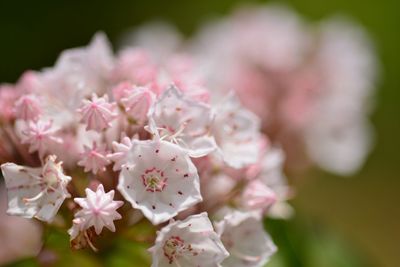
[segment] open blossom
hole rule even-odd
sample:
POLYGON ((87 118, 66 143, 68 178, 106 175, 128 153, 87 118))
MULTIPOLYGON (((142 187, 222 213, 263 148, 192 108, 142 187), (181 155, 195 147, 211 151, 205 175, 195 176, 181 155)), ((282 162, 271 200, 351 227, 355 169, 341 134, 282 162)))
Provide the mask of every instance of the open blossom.
POLYGON ((220 103, 216 109, 216 116, 213 125, 212 131, 215 136, 219 148, 217 154, 230 166, 238 169, 246 166, 255 163, 259 157, 260 129, 260 122, 257 116, 252 113, 241 106, 239 102, 233 94, 230 94, 220 103))
POLYGON ((115 140, 112 144, 114 152, 114 153, 108 155, 107 158, 112 161, 114 162, 113 170, 116 171, 121 170, 123 165, 126 164, 127 158, 128 158, 128 154, 132 147, 132 143, 131 139, 127 137, 123 137, 121 143, 115 142, 115 140))
POLYGON ((215 224, 216 230, 229 253, 229 257, 223 261, 222 266, 231 267, 263 267, 268 262, 270 258, 277 250, 269 235, 265 231, 260 216, 254 213, 248 212, 233 211, 225 216, 223 220, 215 224))
POLYGON ((123 218, 116 210, 123 205, 123 201, 114 201, 114 190, 105 193, 104 188, 102 184, 97 187, 97 191, 93 191, 88 188, 85 190, 86 194, 86 198, 75 198, 74 200, 82 209, 75 214, 74 225, 72 229, 71 227, 70 234, 72 239, 77 236, 79 231, 83 231, 93 226, 97 235, 101 233, 104 227, 108 228, 110 231, 115 232, 115 226, 113 221, 123 218))
POLYGON ((206 212, 197 215, 193 215, 182 221, 176 221, 171 223, 163 228, 158 232, 155 244, 150 250, 153 257, 152 267, 167 267, 171 266, 184 267, 220 267, 223 260, 229 255, 215 232, 206 212))
POLYGON ((91 171, 95 174, 96 174, 100 171, 105 171, 107 165, 110 164, 110 160, 107 157, 108 152, 104 143, 99 145, 95 142, 94 141, 91 147, 87 146, 84 146, 84 151, 81 155, 82 160, 78 162, 78 165, 84 167, 84 171, 87 172, 91 171))
POLYGON ((125 92, 120 100, 127 113, 132 118, 137 122, 141 124, 147 120, 147 115, 150 108, 155 98, 154 94, 148 88, 144 87, 133 86, 130 90, 125 91, 125 92))
POLYGON ((275 217, 283 218, 287 218, 291 216, 293 212, 292 207, 286 202, 290 197, 291 193, 290 188, 287 182, 287 179, 283 171, 283 167, 285 159, 284 151, 281 148, 273 147, 267 150, 262 160, 261 164, 261 168, 259 173, 256 177, 256 181, 262 182, 265 186, 272 190, 275 194, 275 199, 274 203, 270 206, 268 212, 268 216, 275 217))
POLYGON ((13 163, 6 163, 1 166, 6 185, 8 197, 8 214, 21 216, 26 218, 30 218, 34 217, 40 220, 50 222, 54 218, 65 198, 71 197, 66 188, 72 177, 64 175, 61 162, 56 163, 56 157, 52 155, 47 158, 44 166, 39 168, 33 168, 17 165, 13 163))
POLYGON ((33 121, 29 121, 26 129, 22 133, 23 137, 22 138, 22 143, 30 145, 29 152, 32 153, 38 151, 40 159, 44 157, 46 152, 54 145, 62 143, 62 139, 55 136, 56 133, 59 129, 53 126, 53 122, 51 121, 39 120, 35 122, 33 121))
POLYGON ((131 151, 129 153, 127 161, 120 174, 118 188, 122 195, 131 203, 133 207, 141 210, 145 216, 155 225, 167 221, 176 215, 181 211, 186 209, 201 201, 202 201, 199 185, 199 178, 196 167, 194 166, 185 150, 174 144, 164 141, 159 140, 151 141, 142 141, 134 140, 131 151))
POLYGON ((173 85, 165 91, 151 109, 149 116, 149 131, 163 139, 176 144, 188 151, 191 157, 199 157, 204 156, 215 150, 216 146, 214 138, 210 134, 210 130, 212 123, 213 116, 210 107, 203 103, 194 101, 189 99, 175 87, 173 85))
POLYGON ((42 112, 42 110, 40 106, 39 100, 35 95, 31 94, 32 95, 25 95, 19 98, 17 102, 15 104, 15 114, 16 118, 17 118, 28 121, 29 120, 34 120, 38 119, 38 118, 42 112))
POLYGON ((111 127, 111 122, 117 117, 117 113, 114 111, 115 107, 115 104, 109 103, 107 94, 100 98, 94 93, 91 100, 84 99, 82 102, 83 104, 78 111, 82 117, 80 121, 86 124, 86 130, 90 130, 101 131, 107 128, 111 127))

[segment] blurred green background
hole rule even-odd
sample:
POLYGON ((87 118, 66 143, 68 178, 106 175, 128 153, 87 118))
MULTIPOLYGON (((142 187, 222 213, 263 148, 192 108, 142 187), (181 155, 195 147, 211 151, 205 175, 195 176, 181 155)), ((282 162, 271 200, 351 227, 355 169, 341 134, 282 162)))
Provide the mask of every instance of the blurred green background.
MULTIPOLYGON (((400 49, 400 2, 396 0, 333 0, 329 1, 313 0, 274 1, 286 4, 313 22, 330 15, 344 14, 352 17, 367 29, 375 41, 382 67, 382 73, 376 97, 377 108, 372 117, 376 130, 376 146, 364 168, 356 177, 342 178, 320 172, 315 172, 305 179, 296 179, 298 194, 294 202, 297 212, 296 221, 288 223, 269 222, 268 226, 282 245, 286 247, 270 266, 310 267, 367 266, 362 263, 356 266, 342 254, 350 250, 359 256, 362 262, 368 262, 368 266, 387 267, 400 267, 400 158, 397 154, 400 150, 400 49), (309 261, 301 260, 303 256, 295 255, 309 248, 316 251, 309 261), (281 254, 290 253, 294 259, 279 266, 281 254), (308 245, 310 240, 314 240, 314 235, 318 236, 317 241, 308 245), (325 229, 321 235, 319 226, 325 229), (341 252, 336 255, 337 245, 341 252), (327 244, 324 239, 330 240, 327 244)), ((64 49, 87 44, 94 33, 100 30, 105 31, 115 45, 119 36, 129 28, 154 19, 170 21, 186 34, 192 33, 207 18, 225 14, 244 1, 225 0, 179 1, 152 0, 140 1, 0 1, 0 82, 14 82, 25 69, 39 69, 53 64, 58 54, 64 49)))

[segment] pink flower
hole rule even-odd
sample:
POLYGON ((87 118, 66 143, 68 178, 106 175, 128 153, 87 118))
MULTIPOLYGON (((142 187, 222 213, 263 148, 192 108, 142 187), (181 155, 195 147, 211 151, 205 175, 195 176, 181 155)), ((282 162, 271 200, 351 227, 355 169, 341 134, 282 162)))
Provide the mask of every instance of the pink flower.
POLYGON ((84 171, 87 172, 91 171, 95 174, 99 171, 105 171, 106 167, 104 167, 110 163, 110 162, 108 158, 107 157, 108 151, 106 150, 106 146, 104 145, 97 146, 97 142, 93 142, 93 143, 92 147, 84 146, 84 151, 81 155, 82 159, 78 163, 78 165, 84 167, 84 171))
POLYGON ((86 130, 90 130, 101 131, 104 129, 111 127, 111 121, 117 117, 117 113, 114 112, 115 104, 109 103, 107 94, 100 98, 95 94, 92 95, 92 100, 82 100, 83 104, 78 111, 82 116, 81 121, 87 125, 86 130))
POLYGON ((42 109, 41 109, 38 97, 32 94, 28 95, 24 95, 18 99, 18 100, 15 104, 15 117, 26 121, 33 120, 37 120, 41 114, 42 113, 42 109))
POLYGON ((70 230, 71 237, 77 236, 77 226, 80 231, 83 231, 93 226, 97 235, 101 233, 104 227, 108 228, 110 231, 115 232, 115 226, 113 221, 123 218, 116 210, 121 207, 125 203, 122 201, 117 201, 113 200, 115 192, 112 190, 106 193, 102 184, 100 184, 95 192, 88 188, 85 190, 86 194, 86 198, 75 198, 74 200, 82 209, 75 214, 74 225, 70 230))
POLYGON ((115 87, 112 88, 112 94, 114 98, 114 100, 118 102, 132 90, 133 84, 132 83, 128 81, 118 83, 115 87))
POLYGON ((121 143, 114 142, 112 143, 113 147, 114 153, 107 156, 107 158, 115 162, 113 169, 115 171, 121 170, 122 166, 126 163, 128 154, 132 147, 132 142, 129 137, 124 137, 121 143))
POLYGON ((44 158, 45 154, 50 148, 56 144, 60 144, 63 142, 62 139, 54 136, 58 129, 52 125, 52 121, 37 120, 36 122, 30 121, 26 130, 23 131, 22 143, 30 145, 29 149, 29 153, 34 153, 32 152, 38 151, 40 158, 44 158))

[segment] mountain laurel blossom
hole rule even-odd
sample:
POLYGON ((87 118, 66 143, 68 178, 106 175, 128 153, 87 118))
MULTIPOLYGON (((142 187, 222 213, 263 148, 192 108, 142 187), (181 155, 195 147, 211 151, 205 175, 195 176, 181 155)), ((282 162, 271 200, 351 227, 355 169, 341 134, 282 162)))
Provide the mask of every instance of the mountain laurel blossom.
POLYGON ((43 221, 50 222, 53 220, 64 200, 70 196, 67 190, 67 186, 72 178, 64 174, 61 162, 56 162, 56 156, 49 156, 46 161, 43 167, 33 168, 17 165, 13 163, 6 163, 1 165, 1 169, 4 177, 8 196, 8 208, 7 213, 11 215, 17 215, 26 218, 36 218, 43 221))
POLYGON ((229 257, 221 264, 224 266, 247 267, 263 267, 268 262, 270 258, 277 250, 269 235, 264 230, 263 225, 259 218, 259 215, 249 212, 234 211, 227 214, 222 221, 216 223, 216 230, 229 254, 229 257))
POLYGON ((190 159, 186 151, 174 144, 160 140, 153 141, 135 141, 132 146, 128 154, 127 162, 122 169, 119 179, 118 189, 125 198, 130 202, 133 207, 141 210, 145 216, 155 225, 162 223, 176 216, 179 212, 188 208, 202 201, 199 178, 196 167, 190 159))
MULTIPOLYGON (((122 217, 116 210, 121 207, 125 203, 122 201, 114 201, 114 190, 105 193, 104 188, 102 184, 100 184, 95 191, 87 188, 85 191, 86 193, 86 198, 75 198, 74 201, 82 208, 75 215, 75 223, 73 227, 78 227, 79 231, 83 231, 88 229, 93 226, 97 235, 101 233, 104 227, 108 228, 110 231, 115 232, 115 226, 113 221, 121 219, 122 217)), ((72 239, 76 238, 77 234, 73 228, 70 232, 72 239)))
POLYGON ((352 173, 361 165, 370 147, 371 135, 366 115, 369 109, 366 103, 376 77, 375 59, 360 29, 351 24, 330 21, 318 27, 308 27, 288 9, 272 7, 258 10, 249 8, 204 30, 191 42, 184 42, 178 33, 163 29, 160 36, 144 31, 139 45, 135 34, 124 50, 114 54, 105 35, 99 32, 86 47, 69 49, 61 53, 54 66, 38 71, 26 71, 15 84, 0 84, 0 162, 7 192, 7 214, 27 218, 35 218, 43 224, 52 223, 50 229, 69 232, 72 250, 89 248, 101 252, 114 244, 111 232, 151 247, 152 267, 260 267, 267 263, 277 249, 263 226, 263 219, 269 217, 288 218, 295 213, 287 201, 294 196, 284 170, 295 171, 303 167, 316 165, 340 174, 352 173))
POLYGON ((172 222, 157 233, 155 244, 150 250, 153 257, 153 263, 150 267, 166 267, 171 266, 184 267, 195 267, 199 266, 210 267, 220 267, 222 262, 229 254, 216 233, 206 212, 200 214, 190 216, 183 221, 178 221, 172 222))

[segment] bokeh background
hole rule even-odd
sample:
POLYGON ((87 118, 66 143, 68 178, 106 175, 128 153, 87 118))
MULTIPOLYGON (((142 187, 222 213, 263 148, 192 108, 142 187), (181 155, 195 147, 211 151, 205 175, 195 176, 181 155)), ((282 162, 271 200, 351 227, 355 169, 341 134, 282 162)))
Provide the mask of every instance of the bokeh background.
MULTIPOLYGON (((297 196, 293 203, 297 212, 295 219, 287 223, 267 222, 279 246, 285 247, 269 266, 339 267, 344 266, 399 267, 400 263, 400 149, 400 21, 399 13, 400 2, 396 0, 334 0, 330 1, 312 0, 290 0, 273 2, 286 4, 312 22, 333 14, 343 14, 353 18, 366 28, 375 42, 381 65, 381 75, 376 97, 376 110, 371 118, 375 127, 376 145, 364 167, 356 176, 345 178, 318 171, 309 172, 303 177, 294 177, 294 182, 297 189, 297 196)), ((135 1, 18 1, 0 1, 0 82, 14 82, 25 69, 38 69, 52 65, 60 52, 67 48, 85 45, 96 31, 104 31, 114 45, 118 42, 118 38, 129 29, 152 20, 164 20, 174 24, 188 36, 209 18, 227 14, 240 4, 251 2, 229 0, 173 1, 157 0, 135 1)), ((26 262, 20 262, 21 267, 29 264, 26 262)))

